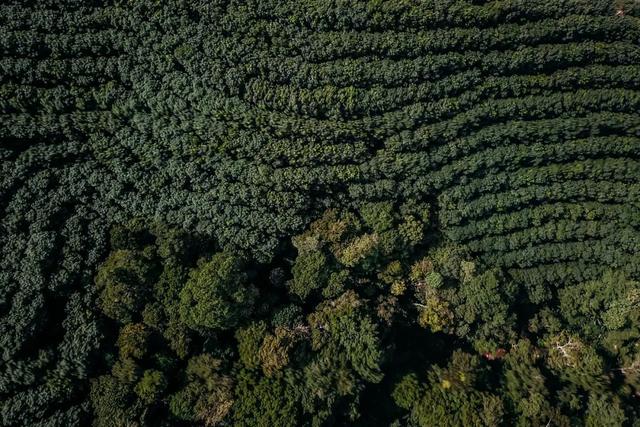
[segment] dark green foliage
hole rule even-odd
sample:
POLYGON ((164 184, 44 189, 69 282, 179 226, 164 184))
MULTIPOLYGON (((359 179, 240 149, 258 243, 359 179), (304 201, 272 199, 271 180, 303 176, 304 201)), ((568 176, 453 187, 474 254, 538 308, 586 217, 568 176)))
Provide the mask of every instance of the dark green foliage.
POLYGON ((155 370, 146 370, 140 380, 136 385, 134 390, 141 400, 147 403, 151 403, 158 399, 164 392, 167 386, 167 382, 162 372, 155 370))
POLYGON ((267 333, 267 325, 263 322, 256 322, 236 332, 236 338, 238 342, 238 350, 240 362, 246 367, 250 369, 254 369, 260 366, 259 350, 262 344, 263 340, 267 333))
POLYGON ((477 377, 482 368, 478 359, 462 352, 455 352, 448 366, 444 369, 436 367, 428 373, 428 380, 421 392, 415 389, 415 378, 405 377, 396 389, 396 396, 400 393, 409 393, 417 398, 411 402, 405 399, 409 396, 401 396, 399 402, 410 409, 410 419, 412 424, 420 426, 499 425, 503 421, 504 413, 503 405, 499 397, 488 392, 475 390, 478 386, 482 387, 481 380, 477 377))
POLYGON ((599 280, 586 282, 559 290, 560 312, 562 316, 571 327, 589 336, 594 336, 614 330, 624 329, 634 323, 639 314, 637 308, 640 303, 640 283, 628 280, 623 274, 608 272, 599 280), (598 322, 588 321, 597 317, 598 322))
POLYGON ((142 359, 147 354, 148 350, 150 335, 150 331, 146 328, 144 324, 136 324, 130 323, 125 325, 120 329, 120 333, 117 341, 117 345, 119 349, 120 358, 125 359, 130 357, 136 359, 142 359))
POLYGON ((186 369, 186 386, 170 397, 169 409, 171 413, 179 419, 199 422, 208 426, 219 425, 227 416, 233 404, 233 379, 221 373, 222 361, 214 358, 207 353, 193 357, 189 362, 186 369))
POLYGON ((586 422, 586 426, 592 427, 599 426, 616 426, 623 425, 626 420, 626 417, 618 402, 610 400, 603 396, 601 397, 596 397, 592 396, 589 401, 588 406, 586 422))
POLYGON ((243 268, 243 263, 237 256, 225 253, 218 253, 191 272, 190 277, 180 292, 180 305, 179 310, 182 321, 188 326, 195 329, 207 328, 212 329, 230 329, 236 327, 239 322, 251 313, 256 296, 256 291, 253 285, 249 284, 247 275, 243 268))
POLYGON ((150 259, 141 251, 120 250, 113 253, 100 268, 100 273, 96 278, 96 287, 100 292, 98 304, 103 312, 108 316, 122 323, 128 323, 135 320, 147 300, 150 289, 150 259))
MULTIPOLYGON (((95 280, 99 292, 126 279, 144 291, 139 310, 117 318, 104 298, 97 298, 112 334, 100 375, 93 376, 89 394, 94 426, 141 425, 335 425, 404 420, 411 426, 506 425, 623 425, 636 414, 633 395, 639 386, 637 283, 618 272, 609 272, 599 280, 558 287, 557 297, 542 307, 519 308, 526 303, 526 292, 499 269, 481 269, 463 249, 447 242, 427 244, 402 237, 408 223, 428 227, 415 205, 405 204, 391 211, 387 224, 376 231, 364 219, 367 211, 329 211, 303 233, 293 238, 298 254, 279 269, 280 285, 289 278, 286 295, 274 288, 272 269, 228 252, 209 253, 205 245, 190 252, 180 243, 195 239, 158 226, 145 233, 145 239, 125 239, 98 269, 95 280), (321 253, 332 270, 324 284, 311 288, 303 302, 293 281, 309 250, 321 253), (451 339, 449 349, 437 356, 416 353, 418 343, 401 344, 405 330, 421 328, 451 339), (526 326, 528 338, 524 339, 520 324, 526 326), (385 410, 375 402, 386 399, 385 410)), ((424 335, 428 343, 436 335, 424 335)))
POLYGON ((234 424, 240 426, 276 426, 293 427, 299 425, 299 408, 296 401, 300 398, 285 378, 276 377, 272 378, 257 376, 247 371, 241 371, 237 378, 238 384, 236 388, 236 393, 239 399, 234 409, 234 424))
POLYGON ((24 426, 232 424, 251 425, 459 423, 502 425, 631 425, 640 418, 636 396, 640 389, 639 249, 640 5, 635 0, 417 0, 331 1, 327 0, 157 1, 7 0, 0 5, 0 425, 24 426), (494 380, 445 393, 434 378, 458 348, 483 354, 494 380), (429 363, 414 374, 421 394, 414 409, 387 413, 372 401, 389 402, 394 385, 411 372, 395 372, 395 359, 429 363), (429 355, 398 354, 404 331, 420 329, 429 343, 429 355), (216 369, 186 371, 204 360, 216 369), (518 351, 520 345, 539 357, 531 361, 518 351))
POLYGON ((410 410, 420 396, 422 389, 420 382, 415 374, 410 374, 406 376, 396 385, 392 394, 394 401, 398 406, 405 410, 410 410))
POLYGON ((300 298, 305 299, 310 295, 312 291, 320 288, 325 287, 330 266, 325 255, 320 250, 310 250, 302 253, 297 259, 292 269, 293 278, 289 285, 291 292, 299 296, 300 298))
POLYGON ((106 375, 93 380, 90 397, 93 403, 94 413, 94 420, 93 424, 97 427, 113 427, 127 423, 133 416, 132 412, 135 411, 135 407, 131 405, 128 391, 115 377, 106 375))
MULTIPOLYGON (((185 235, 157 225, 153 230, 145 230, 146 239, 120 239, 120 249, 115 249, 96 274, 96 288, 101 289, 121 283, 123 277, 145 291, 138 303, 140 307, 127 313, 131 315, 117 317, 119 331, 114 343, 118 359, 112 362, 109 373, 93 380, 90 397, 94 412, 94 425, 149 425, 159 422, 163 425, 175 425, 179 423, 198 423, 209 426, 217 425, 229 415, 233 402, 233 379, 223 372, 224 362, 208 353, 198 354, 196 349, 215 337, 207 328, 197 324, 199 332, 192 332, 182 320, 180 294, 190 285, 190 290, 198 289, 194 280, 202 279, 205 284, 211 284, 214 297, 236 286, 245 286, 246 273, 240 269, 239 259, 227 253, 216 253, 210 262, 192 266, 193 259, 185 235)), ((106 316, 113 318, 113 304, 104 304, 105 298, 100 298, 100 307, 106 316)), ((118 229, 123 236, 138 233, 137 225, 118 229)))
POLYGON ((317 311, 308 316, 311 329, 311 345, 314 350, 333 355, 341 354, 358 374, 370 382, 378 382, 381 378, 380 365, 382 356, 380 350, 379 338, 375 323, 363 311, 363 301, 359 300, 353 292, 346 292, 336 300, 328 301, 320 305, 317 311))
POLYGON ((302 323, 302 309, 298 306, 294 304, 290 304, 283 307, 274 312, 272 320, 272 325, 275 327, 281 326, 282 327, 293 327, 298 324, 302 323))
POLYGON ((435 332, 443 331, 467 338, 480 352, 491 351, 513 340, 516 335, 516 314, 513 306, 518 289, 516 285, 503 277, 499 272, 491 270, 477 275, 474 262, 460 260, 458 252, 448 246, 435 251, 429 256, 414 264, 411 279, 417 301, 418 320, 421 325, 435 332))

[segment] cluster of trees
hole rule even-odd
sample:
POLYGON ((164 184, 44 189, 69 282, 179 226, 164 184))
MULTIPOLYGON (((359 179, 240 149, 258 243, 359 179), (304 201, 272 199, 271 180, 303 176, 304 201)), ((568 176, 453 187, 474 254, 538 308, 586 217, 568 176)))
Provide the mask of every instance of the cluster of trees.
POLYGON ((113 229, 110 255, 99 267, 95 277, 96 302, 105 319, 103 330, 108 332, 104 343, 103 374, 91 380, 91 398, 95 426, 193 424, 216 425, 233 420, 236 425, 301 425, 308 419, 313 426, 358 420, 361 416, 361 401, 368 384, 379 384, 384 377, 383 365, 393 344, 392 327, 401 310, 400 299, 409 285, 402 281, 404 261, 424 242, 425 229, 429 226, 429 206, 416 203, 402 205, 398 214, 391 203, 366 204, 358 213, 341 213, 330 209, 303 234, 293 237, 293 248, 265 266, 237 253, 222 251, 202 240, 162 227, 144 228, 141 221, 113 229))
POLYGON ((612 270, 597 279, 560 287, 545 301, 529 300, 527 289, 498 269, 481 269, 462 248, 434 237, 429 206, 413 202, 398 206, 387 203, 367 203, 352 211, 328 210, 303 233, 292 238, 292 245, 266 265, 238 252, 223 251, 211 242, 161 226, 146 228, 141 220, 112 230, 110 253, 95 275, 96 300, 103 317, 102 360, 89 390, 94 425, 102 427, 124 425, 280 425, 284 426, 361 425, 457 426, 462 425, 632 425, 638 418, 637 394, 640 389, 640 283, 612 270))
MULTIPOLYGON (((399 407, 412 413, 412 423, 447 423, 421 420, 420 409, 401 406, 362 409, 360 402, 391 393, 391 371, 394 333, 414 334, 392 324, 394 317, 421 319, 427 342, 440 334, 501 345, 478 324, 491 321, 476 312, 510 305, 524 295, 537 304, 553 304, 557 287, 599 280, 612 268, 629 279, 638 278, 637 170, 640 98, 639 2, 631 0, 388 1, 278 0, 152 1, 10 0, 0 4, 0 425, 82 425, 113 410, 123 419, 192 423, 257 422, 263 404, 283 409, 266 423, 313 418, 318 423, 376 422, 379 412, 403 420, 399 407), (454 291, 446 285, 416 297, 411 273, 415 246, 432 247, 424 235, 427 223, 477 263, 477 278, 454 291), (296 238, 297 255, 290 253, 290 240, 327 211, 354 229, 337 238, 316 223, 317 242, 296 238), (166 225, 167 230, 150 230, 140 243, 109 241, 109 231, 136 218, 166 225), (248 363, 236 338, 255 333, 262 354, 280 358, 248 363), (183 241, 167 229, 216 243, 215 250, 165 248, 166 241, 183 241), (476 288, 492 289, 497 307, 467 301, 476 288), (392 225, 376 224, 375 215, 393 215, 392 225), (367 337, 353 345, 337 332, 367 337), (316 332, 334 323, 325 343, 316 332), (210 289, 210 276, 219 271, 217 290, 210 289), (367 203, 386 213, 359 212, 367 203), (358 211, 357 220, 343 218, 347 209, 358 211), (356 361, 363 348, 374 358, 356 361), (419 212, 430 202, 430 221, 419 212), (339 353, 340 369, 329 363, 339 353), (351 321, 364 329, 345 328, 351 321)), ((448 354, 432 358, 441 371, 416 373, 418 396, 426 396, 443 373, 477 362, 448 354)), ((480 381, 469 408, 495 404, 489 387, 480 381)), ((515 415, 513 403, 504 403, 505 418, 515 415)), ((542 342, 530 342, 544 353, 542 342)), ((607 404, 594 399, 593 408, 607 404)))
POLYGON ((224 353, 218 344, 214 332, 233 328, 251 314, 257 291, 249 282, 250 274, 237 256, 221 252, 208 256, 206 244, 182 233, 159 226, 150 231, 135 222, 125 227, 114 228, 111 237, 112 252, 98 270, 95 279, 98 306, 104 317, 103 330, 107 332, 101 366, 108 371, 91 380, 90 397, 94 413, 93 424, 97 426, 140 425, 168 425, 183 422, 216 425, 226 417, 233 402, 233 380, 225 371, 224 353), (198 264, 193 264, 199 255, 203 257, 198 264))

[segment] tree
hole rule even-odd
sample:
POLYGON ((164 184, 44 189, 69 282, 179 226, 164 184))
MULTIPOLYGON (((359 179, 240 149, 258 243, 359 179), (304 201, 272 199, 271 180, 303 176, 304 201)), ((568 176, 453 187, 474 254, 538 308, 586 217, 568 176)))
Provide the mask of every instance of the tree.
POLYGON ((623 426, 627 418, 617 399, 613 399, 609 398, 605 395, 591 395, 589 399, 586 420, 586 426, 591 427, 601 426, 606 427, 623 426))
POLYGON ((233 390, 233 379, 223 373, 223 362, 208 354, 201 354, 190 359, 185 370, 186 376, 186 383, 184 387, 170 397, 169 407, 172 414, 181 420, 202 422, 207 426, 213 426, 220 425, 227 418, 234 403, 233 390))
POLYGON ((91 400, 95 416, 94 423, 95 427, 116 427, 120 425, 126 425, 132 418, 134 408, 131 404, 130 397, 128 390, 113 377, 108 375, 99 377, 93 380, 91 386, 91 400))
POLYGON ((95 280, 96 286, 100 293, 98 301, 101 310, 108 316, 122 323, 129 323, 138 319, 139 314, 151 291, 151 281, 155 265, 151 260, 149 252, 136 251, 121 249, 113 252, 107 260, 100 266, 95 280))
POLYGON ((503 420, 505 412, 504 405, 500 397, 483 390, 486 386, 483 374, 485 369, 481 366, 481 361, 476 357, 456 350, 446 368, 434 367, 428 373, 426 383, 420 386, 415 375, 405 376, 397 386, 394 393, 400 406, 410 410, 410 420, 418 426, 499 425, 503 420))
POLYGON ((210 260, 203 262, 190 273, 189 279, 180 293, 180 315, 185 324, 196 330, 203 329, 222 330, 234 328, 251 313, 257 294, 257 289, 252 285, 248 283, 248 277, 243 268, 243 263, 238 256, 228 253, 222 252, 214 255, 210 260))
POLYGON ((298 255, 292 268, 293 279, 288 284, 290 291, 304 300, 308 298, 315 290, 320 289, 325 285, 329 275, 330 269, 327 258, 321 250, 314 250, 312 251, 305 251, 298 255))
POLYGON ((277 426, 290 427, 299 426, 303 419, 300 415, 299 400, 300 396, 291 384, 286 375, 270 377, 261 376, 250 371, 242 370, 237 375, 238 384, 235 390, 237 402, 233 410, 234 423, 239 426, 277 426))
POLYGON ((260 356, 259 352, 263 341, 267 333, 267 326, 265 322, 255 322, 248 325, 247 327, 237 330, 235 336, 238 343, 238 349, 240 362, 248 369, 254 369, 260 367, 260 356))
POLYGON ((160 397, 167 387, 167 381, 162 372, 155 370, 146 370, 140 380, 136 385, 134 390, 139 397, 141 399, 146 403, 153 403, 160 397))
POLYGON ((127 324, 122 327, 118 337, 117 344, 119 348, 120 356, 123 359, 128 358, 141 359, 146 355, 149 350, 149 342, 151 334, 149 330, 142 324, 127 324))
POLYGON ((395 403, 401 408, 409 411, 423 392, 420 382, 415 374, 410 374, 403 377, 401 381, 395 385, 392 395, 395 403))

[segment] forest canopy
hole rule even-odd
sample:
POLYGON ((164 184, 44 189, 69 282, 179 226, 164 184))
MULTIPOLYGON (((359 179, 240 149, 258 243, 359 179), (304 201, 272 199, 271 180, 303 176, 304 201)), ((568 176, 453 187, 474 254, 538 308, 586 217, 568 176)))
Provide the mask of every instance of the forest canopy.
POLYGON ((311 426, 625 426, 640 427, 640 2, 631 0, 10 0, 0 3, 0 426, 311 426))

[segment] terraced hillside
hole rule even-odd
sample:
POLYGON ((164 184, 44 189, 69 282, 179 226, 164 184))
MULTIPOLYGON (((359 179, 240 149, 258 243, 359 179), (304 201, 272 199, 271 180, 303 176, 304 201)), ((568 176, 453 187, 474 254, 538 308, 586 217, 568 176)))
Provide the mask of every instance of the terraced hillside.
POLYGON ((367 202, 428 205, 431 217, 427 239, 447 240, 475 259, 481 270, 498 269, 524 289, 529 302, 541 305, 555 297, 557 289, 597 279, 612 268, 631 279, 640 277, 640 5, 637 1, 589 0, 369 0, 125 1, 31 0, 2 3, 0 14, 0 425, 81 425, 91 411, 86 391, 104 338, 95 304, 94 275, 110 249, 108 237, 113 226, 137 220, 161 223, 217 242, 216 246, 269 264, 288 248, 290 240, 329 209, 358 209, 367 202))

